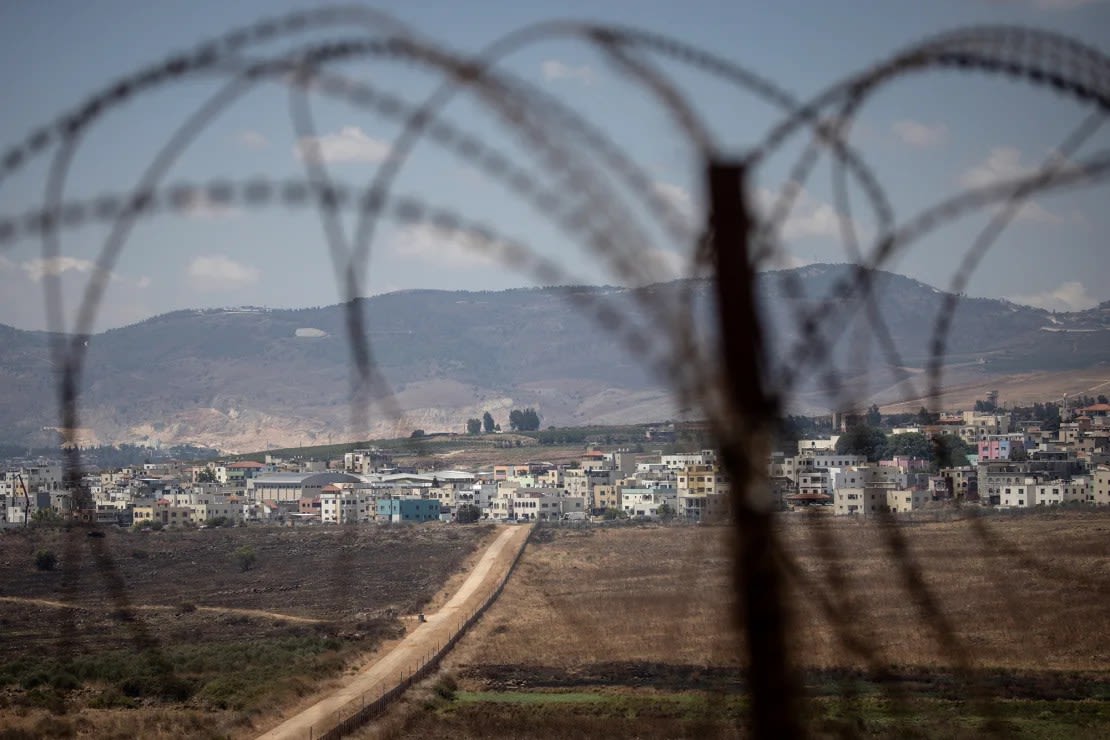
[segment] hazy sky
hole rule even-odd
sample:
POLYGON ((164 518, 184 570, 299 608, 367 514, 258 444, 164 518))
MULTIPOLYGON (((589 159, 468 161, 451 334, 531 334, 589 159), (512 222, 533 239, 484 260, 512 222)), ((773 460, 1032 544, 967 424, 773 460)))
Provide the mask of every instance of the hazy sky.
MULTIPOLYGON (((1110 3, 1094 0, 783 0, 777 2, 613 0, 431 2, 409 0, 371 4, 460 51, 476 51, 505 33, 540 20, 571 18, 631 25, 673 36, 742 64, 803 99, 924 36, 972 24, 1011 24, 1058 30, 1106 52, 1110 45, 1110 3)), ((1049 92, 977 74, 930 73, 906 77, 866 103, 851 137, 875 170, 901 220, 968 186, 981 185, 1034 168, 1083 120, 1089 111, 1049 92)), ((339 297, 320 219, 314 211, 277 208, 218 208, 197 200, 186 214, 157 215, 138 222, 114 266, 96 326, 104 330, 180 308, 246 305, 301 307, 335 303, 339 297)), ((0 0, 0 148, 4 150, 128 73, 242 25, 309 4, 268 1, 0 0)), ((335 180, 363 186, 391 153, 398 125, 326 96, 310 95, 317 148, 297 139, 285 80, 267 80, 222 111, 176 159, 161 184, 305 176, 303 152, 317 152, 335 180)), ((501 67, 570 105, 600 128, 639 164, 659 194, 683 212, 696 215, 702 192, 695 150, 653 99, 588 44, 563 38, 537 42, 506 57, 501 67)), ((966 292, 1063 310, 1085 308, 1110 298, 1109 185, 1035 199, 1020 214, 976 272, 966 292)), ((517 192, 430 143, 422 143, 398 180, 397 189, 484 223, 559 262, 575 282, 616 284, 621 280, 517 192)), ((208 72, 136 97, 102 117, 82 137, 66 182, 67 198, 92 199, 106 193, 126 193, 184 120, 227 82, 228 77, 208 72)), ((435 227, 388 225, 376 232, 365 293, 414 288, 497 289, 535 284, 531 277, 493 262, 435 227)), ((61 274, 69 313, 78 302, 109 229, 98 224, 63 233, 62 258, 45 264, 37 240, 0 246, 0 324, 44 329, 43 280, 49 274, 61 274)), ((652 61, 676 81, 725 151, 742 152, 759 142, 782 114, 749 94, 668 60, 652 61)), ((821 164, 784 228, 789 264, 845 261, 831 196, 831 169, 821 164)), ((988 212, 962 220, 923 240, 890 268, 944 289, 988 212)), ((461 95, 444 111, 448 119, 533 172, 542 172, 531 147, 470 96, 461 95)), ((411 62, 379 58, 334 66, 335 71, 416 103, 432 89, 439 78, 411 62)), ((0 183, 0 215, 7 217, 41 206, 54 151, 50 150, 0 183)), ((688 248, 649 228, 642 253, 658 277, 678 276, 688 248)), ((321 30, 249 49, 256 58, 320 40, 366 38, 365 27, 321 30)), ((781 187, 803 140, 797 140, 757 173, 762 196, 781 187)), ((874 225, 856 191, 856 225, 865 236, 874 225)), ((1081 150, 1088 154, 1110 145, 1110 124, 1081 150)))

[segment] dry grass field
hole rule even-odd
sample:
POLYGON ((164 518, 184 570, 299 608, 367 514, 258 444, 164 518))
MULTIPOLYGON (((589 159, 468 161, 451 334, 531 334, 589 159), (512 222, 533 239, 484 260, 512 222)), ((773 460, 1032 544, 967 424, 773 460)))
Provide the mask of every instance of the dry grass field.
POLYGON ((84 530, 37 529, 5 532, 0 542, 0 738, 45 737, 249 737, 280 706, 301 704, 334 687, 344 673, 361 667, 376 649, 403 635, 418 610, 433 608, 493 533, 493 527, 436 525, 405 527, 259 527, 151 532, 108 530, 104 538, 89 538, 84 530), (51 549, 61 557, 54 571, 35 568, 34 555, 40 549, 51 549), (249 546, 257 556, 251 568, 242 570, 235 552, 249 546))
MULTIPOLYGON (((816 735, 1071 737, 1105 737, 1110 723, 1110 514, 1076 512, 897 524, 793 516, 782 519, 782 535, 794 566, 792 642, 810 697, 811 728, 816 735)), ((447 660, 439 677, 363 735, 367 737, 687 737, 743 735, 745 715, 739 644, 731 627, 728 530, 680 525, 539 530, 503 595, 447 660)))

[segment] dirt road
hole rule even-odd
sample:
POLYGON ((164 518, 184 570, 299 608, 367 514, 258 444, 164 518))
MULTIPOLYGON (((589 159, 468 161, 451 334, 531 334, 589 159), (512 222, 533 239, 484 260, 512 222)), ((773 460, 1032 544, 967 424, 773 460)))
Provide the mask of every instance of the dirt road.
MULTIPOLYGON (((317 624, 324 620, 263 610, 242 608, 201 606, 195 606, 195 611, 219 614, 231 614, 305 624, 317 624)), ((24 604, 62 609, 69 609, 88 610, 94 608, 87 605, 79 605, 55 600, 26 597, 0 596, 0 602, 24 604)), ((139 604, 130 606, 130 609, 150 611, 178 611, 183 607, 166 605, 139 604)), ((104 610, 112 609, 112 607, 98 607, 104 610)))
POLYGON ((426 621, 409 634, 391 651, 331 695, 260 736, 258 740, 303 739, 318 736, 333 726, 340 718, 349 716, 358 705, 348 706, 354 702, 370 702, 402 682, 405 676, 409 676, 453 636, 504 578, 531 531, 531 526, 506 526, 483 555, 459 589, 439 611, 426 617, 426 621))

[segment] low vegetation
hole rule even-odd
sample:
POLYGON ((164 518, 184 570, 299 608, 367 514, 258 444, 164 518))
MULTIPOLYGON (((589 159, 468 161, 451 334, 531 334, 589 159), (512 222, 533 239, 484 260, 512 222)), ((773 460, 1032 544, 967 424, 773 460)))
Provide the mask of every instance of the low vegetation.
POLYGON ((8 531, 0 536, 0 576, 6 584, 0 612, 0 726, 0 738, 86 735, 123 737, 248 736, 279 706, 335 687, 336 679, 384 642, 404 634, 403 617, 423 610, 467 557, 493 533, 489 527, 424 526, 272 529, 253 527, 152 531, 111 530, 96 542, 109 556, 98 560, 83 529, 8 531), (43 553, 61 552, 75 564, 73 588, 65 585, 66 567, 53 574, 27 567, 43 553))
MULTIPOLYGON (((1110 555, 1105 546, 1110 514, 1060 512, 1022 516, 888 524, 842 519, 785 518, 780 531, 794 564, 792 640, 808 692, 809 728, 816 736, 1103 737, 1110 726, 1110 652, 1103 636, 1110 630, 1110 603, 1104 598, 1110 555), (907 552, 929 596, 905 586, 911 579, 891 550, 907 552)), ((501 598, 444 663, 457 686, 452 698, 416 695, 390 713, 377 730, 393 737, 612 737, 743 736, 746 719, 742 648, 732 629, 729 530, 694 526, 624 526, 548 529, 538 532, 501 598)))

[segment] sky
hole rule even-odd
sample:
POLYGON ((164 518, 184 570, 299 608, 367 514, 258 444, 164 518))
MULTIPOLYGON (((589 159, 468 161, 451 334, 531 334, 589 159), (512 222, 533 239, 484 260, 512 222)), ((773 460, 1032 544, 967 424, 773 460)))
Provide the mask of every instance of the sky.
MULTIPOLYGON (((496 66, 573 109, 624 151, 645 175, 654 195, 672 206, 680 224, 676 233, 661 229, 653 212, 607 168, 590 181, 618 190, 620 209, 543 158, 544 150, 479 96, 459 92, 442 110, 445 121, 471 134, 560 196, 558 207, 429 141, 420 141, 402 167, 394 189, 529 249, 560 269, 539 274, 498 261, 469 238, 428 223, 385 222, 374 232, 362 295, 412 289, 494 290, 554 283, 625 284, 686 275, 704 196, 700 150, 651 92, 588 41, 551 34, 507 53, 496 66), (605 260, 560 213, 581 212, 599 234, 626 213, 639 228, 628 237, 637 277, 605 260)), ((704 49, 762 75, 802 101, 928 35, 974 25, 1019 25, 1062 32, 1104 52, 1110 47, 1110 1, 1092 0, 785 0, 779 2, 619 0, 579 2, 405 0, 369 4, 455 52, 475 53, 507 33, 543 21, 570 19, 642 28, 704 49)), ((341 299, 327 233, 318 213, 308 208, 217 203, 193 194, 183 210, 139 218, 106 273, 106 289, 92 325, 97 331, 123 326, 172 310, 246 305, 287 308, 329 305, 341 299)), ((867 100, 855 120, 850 137, 882 185, 900 222, 963 190, 1029 172, 1054 152, 1091 111, 1050 91, 979 74, 936 71, 903 77, 867 100)), ((319 3, 258 1, 0 0, 0 152, 128 74, 241 26, 319 3)), ((360 189, 397 153, 398 123, 322 91, 292 95, 285 75, 261 80, 217 113, 174 157, 156 186, 305 178, 309 165, 322 164, 335 181, 360 189), (313 131, 299 130, 291 111, 306 99, 313 131)), ((970 278, 964 292, 1063 311, 1084 309, 1110 299, 1107 184, 1096 184, 1061 194, 1038 195, 1025 205, 970 278)), ((137 95, 103 114, 83 133, 65 176, 65 201, 129 193, 189 116, 229 83, 229 72, 208 70, 137 95)), ((30 237, 0 245, 0 323, 25 329, 47 329, 43 286, 57 278, 65 298, 64 327, 68 331, 111 228, 99 222, 62 231, 60 256, 44 261, 41 241, 30 237)), ((668 57, 638 56, 672 81, 723 155, 740 156, 760 143, 785 114, 750 93, 668 57)), ((847 261, 827 157, 819 161, 782 228, 777 266, 847 261)), ((988 208, 927 234, 886 267, 940 288, 950 288, 969 245, 995 211, 988 208)), ((438 72, 410 60, 379 56, 330 65, 328 71, 417 105, 439 85, 438 72)), ((0 181, 0 218, 18 218, 42 206, 57 148, 52 145, 0 181)), ((753 202, 765 210, 786 182, 807 138, 796 135, 753 173, 753 202)), ((273 56, 315 42, 364 39, 376 31, 348 24, 291 35, 243 51, 250 60, 273 56)), ((542 117, 546 139, 580 153, 580 141, 562 118, 542 117)), ((861 236, 875 235, 877 222, 854 187, 850 221, 861 236)), ((1073 158, 1108 148, 1109 125, 1097 130, 1073 158)), ((339 224, 350 234, 355 218, 347 212, 339 224)), ((602 161, 590 153, 581 166, 599 167, 602 161)), ((540 116, 533 104, 515 115, 540 116)))

